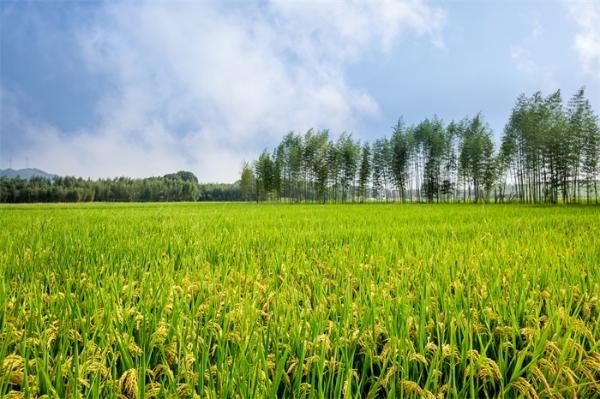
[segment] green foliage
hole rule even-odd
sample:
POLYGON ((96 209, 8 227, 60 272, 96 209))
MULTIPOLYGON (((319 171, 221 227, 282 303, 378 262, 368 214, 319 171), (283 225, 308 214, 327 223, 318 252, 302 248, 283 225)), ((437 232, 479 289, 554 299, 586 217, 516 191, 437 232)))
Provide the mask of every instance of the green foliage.
POLYGON ((198 180, 196 176, 191 172, 187 171, 180 171, 172 174, 168 174, 164 176, 165 179, 174 180, 178 180, 198 184, 198 180))
POLYGON ((210 204, 156 204, 4 205, 0 209, 0 397, 171 398, 297 397, 316 398, 442 397, 446 398, 485 397, 598 397, 600 370, 600 229, 598 207, 546 207, 522 205, 476 206, 411 204, 404 206, 368 205, 298 205, 210 204))
MULTIPOLYGON (((199 201, 237 201, 248 200, 244 196, 240 182, 237 182, 232 184, 224 183, 204 183, 199 185, 200 194, 199 201)), ((253 195, 249 198, 252 199, 253 195)))
POLYGON ((240 181, 240 187, 241 191, 242 199, 247 201, 252 199, 254 195, 255 191, 256 179, 253 170, 247 162, 243 162, 242 171, 240 181))
POLYGON ((405 200, 409 177, 409 166, 411 154, 410 141, 411 141, 406 130, 402 119, 400 119, 394 129, 391 140, 392 154, 392 173, 395 184, 398 188, 401 200, 405 200))
POLYGON ((368 144, 363 144, 361 151, 361 160, 359 172, 359 183, 358 190, 360 199, 363 201, 366 199, 368 191, 368 185, 371 173, 371 153, 370 148, 368 144))
POLYGON ((459 164, 459 173, 468 184, 473 187, 475 203, 482 198, 487 198, 496 178, 496 164, 493 151, 493 143, 491 137, 491 130, 483 122, 479 113, 476 117, 469 121, 465 121, 466 125, 462 131, 462 139, 460 145, 459 164))
POLYGON ((180 172, 162 177, 154 177, 142 179, 135 179, 122 177, 113 179, 103 179, 95 180, 70 177, 56 177, 51 180, 39 177, 34 177, 28 180, 5 178, 0 178, 0 202, 10 203, 33 202, 87 202, 91 201, 122 202, 195 201, 199 199, 201 192, 201 188, 192 172, 180 172))
MULTIPOLYGON (((189 172, 180 172, 162 177, 155 177, 140 179, 122 178, 93 180, 70 177, 56 177, 52 180, 36 177, 26 180, 0 177, 0 202, 9 203, 50 202, 150 202, 183 201, 232 201, 251 200, 255 198, 254 193, 243 192, 242 183, 247 184, 247 181, 230 184, 224 183, 206 183, 198 184, 195 176, 189 172)), ((245 177, 254 187, 254 176, 250 175, 245 177)))
MULTIPOLYGON (((350 134, 342 133, 336 141, 329 140, 329 132, 308 130, 303 136, 289 132, 273 152, 274 167, 263 167, 261 178, 274 183, 258 199, 265 200, 341 202, 351 200, 391 200, 423 202, 488 201, 493 198, 495 202, 515 200, 533 203, 577 202, 584 190, 588 201, 599 199, 597 186, 600 179, 600 127, 598 119, 581 89, 573 96, 565 110, 559 91, 545 98, 539 92, 530 97, 523 95, 519 97, 508 122, 498 152, 494 150, 493 134, 481 114, 445 125, 439 118, 426 119, 414 126, 406 126, 401 118, 394 127, 391 138, 376 138, 372 144, 355 141, 350 134)), ((266 162, 266 150, 259 161, 266 162)))
POLYGON ((373 155, 372 158, 372 173, 373 197, 381 199, 388 200, 388 193, 389 185, 391 181, 392 167, 391 168, 392 152, 388 138, 382 138, 374 141, 372 148, 373 155))
POLYGON ((545 98, 538 92, 529 98, 523 95, 519 97, 506 128, 501 148, 499 164, 505 171, 509 171, 516 189, 516 195, 520 200, 528 202, 577 202, 583 188, 587 191, 588 203, 592 197, 598 200, 597 183, 599 179, 598 159, 600 151, 600 131, 598 127, 598 119, 581 89, 570 100, 566 110, 563 108, 560 90, 545 98))
POLYGON ((256 197, 260 200, 266 200, 270 199, 275 187, 274 183, 276 179, 274 174, 275 170, 273 162, 268 152, 265 149, 255 164, 256 188, 256 197))

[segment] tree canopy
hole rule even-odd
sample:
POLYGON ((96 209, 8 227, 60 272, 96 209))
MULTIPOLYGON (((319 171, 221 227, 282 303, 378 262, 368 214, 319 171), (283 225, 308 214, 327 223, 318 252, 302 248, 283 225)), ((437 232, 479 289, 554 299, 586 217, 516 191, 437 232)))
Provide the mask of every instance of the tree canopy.
POLYGON ((288 132, 271 151, 265 149, 253 163, 244 162, 239 182, 231 184, 200 184, 194 173, 182 171, 158 177, 136 179, 124 177, 94 180, 71 177, 0 178, 0 202, 159 201, 256 201, 315 202, 375 201, 448 202, 517 201, 531 203, 551 203, 598 202, 598 181, 600 177, 600 122, 582 87, 564 105, 560 90, 545 96, 539 91, 530 96, 522 94, 517 99, 498 145, 494 144, 493 133, 481 113, 445 124, 437 115, 413 125, 406 125, 401 117, 392 129, 390 136, 377 138, 371 143, 355 139, 352 134, 343 131, 335 140, 328 130, 309 130, 303 134, 288 132))
POLYGON ((84 202, 91 201, 114 202, 150 202, 173 201, 238 201, 243 199, 240 184, 199 184, 195 175, 191 172, 181 171, 161 177, 138 179, 122 177, 111 179, 103 179, 95 180, 70 177, 57 177, 50 179, 39 177, 33 177, 28 179, 0 177, 0 202, 10 203, 31 202, 84 202))
POLYGON ((371 143, 358 141, 345 131, 334 141, 327 130, 317 131, 310 129, 304 134, 288 132, 273 151, 264 150, 254 165, 256 200, 336 202, 376 200, 441 202, 450 201, 498 201, 515 200, 534 203, 578 202, 584 194, 587 201, 598 200, 597 188, 600 169, 600 132, 598 119, 585 95, 584 89, 580 89, 564 107, 560 90, 545 97, 539 91, 530 97, 520 95, 507 123, 498 150, 494 146, 493 133, 481 113, 445 124, 436 116, 409 127, 400 118, 394 127, 390 138, 381 137, 371 143))

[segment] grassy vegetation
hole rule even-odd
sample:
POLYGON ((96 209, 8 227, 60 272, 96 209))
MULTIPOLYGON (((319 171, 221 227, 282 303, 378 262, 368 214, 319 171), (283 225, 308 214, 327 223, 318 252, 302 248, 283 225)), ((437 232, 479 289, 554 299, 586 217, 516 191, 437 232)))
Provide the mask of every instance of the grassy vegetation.
POLYGON ((0 206, 0 395, 11 397, 213 397, 519 397, 590 397, 600 394, 600 207, 471 206, 461 205, 312 205, 188 204, 106 205, 0 206))

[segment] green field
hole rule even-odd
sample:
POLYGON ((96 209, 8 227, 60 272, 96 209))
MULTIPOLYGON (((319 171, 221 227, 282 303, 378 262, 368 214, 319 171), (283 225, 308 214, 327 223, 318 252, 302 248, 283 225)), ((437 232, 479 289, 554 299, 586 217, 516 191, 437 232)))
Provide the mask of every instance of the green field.
POLYGON ((600 396, 600 207, 566 207, 371 204, 361 205, 191 204, 104 205, 0 206, 0 397, 30 397, 144 398, 156 397, 324 397, 566 397, 600 396))

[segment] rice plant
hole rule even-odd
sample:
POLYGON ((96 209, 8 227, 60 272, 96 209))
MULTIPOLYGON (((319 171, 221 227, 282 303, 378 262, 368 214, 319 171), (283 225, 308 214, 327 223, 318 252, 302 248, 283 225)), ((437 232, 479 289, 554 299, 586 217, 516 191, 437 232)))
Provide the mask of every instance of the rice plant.
POLYGON ((0 207, 0 396, 11 398, 171 398, 286 397, 317 398, 592 397, 600 395, 600 207, 569 207, 359 204, 354 205, 201 204, 27 205, 0 207))

